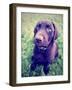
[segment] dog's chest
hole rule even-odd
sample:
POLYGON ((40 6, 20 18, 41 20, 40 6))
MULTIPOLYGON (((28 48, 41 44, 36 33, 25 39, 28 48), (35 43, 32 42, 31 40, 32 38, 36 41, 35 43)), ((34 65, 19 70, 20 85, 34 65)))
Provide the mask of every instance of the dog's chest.
POLYGON ((40 64, 48 63, 50 60, 50 53, 48 52, 40 51, 42 52, 38 52, 36 56, 36 62, 40 64))

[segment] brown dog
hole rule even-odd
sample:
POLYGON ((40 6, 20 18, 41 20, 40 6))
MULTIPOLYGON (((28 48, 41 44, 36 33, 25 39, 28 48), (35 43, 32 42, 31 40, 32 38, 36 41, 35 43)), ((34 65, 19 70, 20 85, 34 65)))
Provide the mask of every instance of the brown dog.
POLYGON ((31 66, 30 71, 36 70, 35 69, 37 65, 43 65, 43 70, 46 76, 48 74, 49 70, 49 64, 50 64, 55 61, 58 56, 58 48, 56 40, 58 36, 58 32, 56 27, 54 23, 53 22, 45 21, 41 21, 39 22, 38 22, 34 30, 34 45, 35 43, 34 52, 33 53, 31 66))

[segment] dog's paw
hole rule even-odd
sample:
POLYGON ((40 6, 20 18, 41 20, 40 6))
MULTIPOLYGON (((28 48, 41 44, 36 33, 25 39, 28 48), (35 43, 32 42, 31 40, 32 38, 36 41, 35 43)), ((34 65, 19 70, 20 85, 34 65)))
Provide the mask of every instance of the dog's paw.
POLYGON ((44 66, 43 70, 46 76, 49 72, 49 66, 44 66))

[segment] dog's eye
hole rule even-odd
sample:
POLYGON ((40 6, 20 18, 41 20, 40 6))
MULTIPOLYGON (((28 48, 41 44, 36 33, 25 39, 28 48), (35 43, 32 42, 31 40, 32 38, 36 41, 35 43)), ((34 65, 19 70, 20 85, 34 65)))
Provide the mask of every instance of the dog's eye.
POLYGON ((38 24, 36 27, 36 32, 40 30, 41 26, 41 24, 38 24))
POLYGON ((47 25, 46 24, 46 28, 49 28, 51 26, 47 25))
POLYGON ((41 28, 41 24, 38 24, 37 27, 40 28, 41 28))

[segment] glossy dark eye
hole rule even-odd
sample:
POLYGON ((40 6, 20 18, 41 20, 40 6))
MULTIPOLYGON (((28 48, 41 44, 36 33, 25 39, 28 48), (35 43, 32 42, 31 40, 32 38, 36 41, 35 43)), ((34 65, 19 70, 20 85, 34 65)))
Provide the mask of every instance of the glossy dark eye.
POLYGON ((41 24, 38 24, 37 27, 40 28, 41 28, 41 24))
POLYGON ((50 28, 50 26, 48 25, 46 25, 46 28, 50 28))

